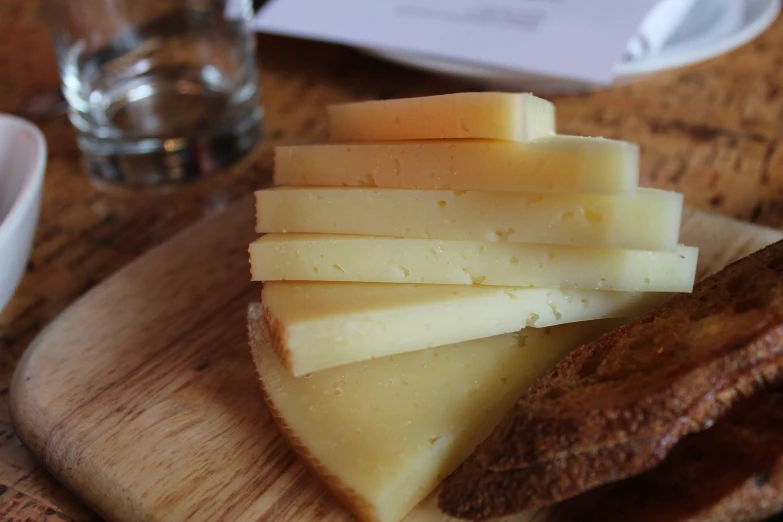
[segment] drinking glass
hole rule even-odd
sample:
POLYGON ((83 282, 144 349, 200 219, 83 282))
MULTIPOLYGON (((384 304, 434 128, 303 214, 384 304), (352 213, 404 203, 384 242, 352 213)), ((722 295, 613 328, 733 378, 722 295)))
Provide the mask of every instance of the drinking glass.
POLYGON ((49 24, 58 59, 63 93, 69 104, 69 117, 78 134, 78 142, 91 174, 103 179, 133 185, 153 186, 189 181, 233 163, 246 154, 258 141, 262 116, 259 98, 258 72, 255 60, 255 39, 246 25, 252 14, 251 0, 43 0, 44 12, 49 24))

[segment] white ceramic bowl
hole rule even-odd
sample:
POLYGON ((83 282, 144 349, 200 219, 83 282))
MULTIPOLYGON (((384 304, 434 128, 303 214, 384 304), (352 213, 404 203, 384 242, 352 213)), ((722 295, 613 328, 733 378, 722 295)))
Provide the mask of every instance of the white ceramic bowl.
POLYGON ((43 179, 46 165, 47 153, 46 141, 38 128, 28 121, 10 115, 0 114, 0 311, 5 307, 16 289, 24 273, 29 257, 40 212, 43 179))

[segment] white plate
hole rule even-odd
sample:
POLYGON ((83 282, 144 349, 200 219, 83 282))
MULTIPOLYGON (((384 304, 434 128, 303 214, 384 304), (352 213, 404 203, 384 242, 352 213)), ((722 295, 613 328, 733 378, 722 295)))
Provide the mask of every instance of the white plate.
MULTIPOLYGON (((659 53, 638 59, 621 62, 615 69, 615 84, 624 84, 632 82, 652 73, 696 63, 723 54, 748 42, 768 28, 774 21, 781 9, 781 0, 699 0, 681 25, 659 53)), ((476 80, 486 85, 501 88, 523 90, 549 94, 590 90, 596 88, 579 82, 502 69, 470 63, 424 55, 363 48, 366 53, 397 63, 449 75, 476 80)))
POLYGON ((47 159, 47 149, 45 140, 39 129, 29 122, 20 118, 0 114, 0 312, 10 299, 23 275, 27 264, 40 211, 43 178, 47 159))

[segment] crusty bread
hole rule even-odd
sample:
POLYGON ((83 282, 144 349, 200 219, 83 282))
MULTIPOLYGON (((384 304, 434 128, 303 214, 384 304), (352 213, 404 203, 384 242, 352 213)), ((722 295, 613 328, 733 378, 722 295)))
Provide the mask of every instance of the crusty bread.
POLYGON ((647 471, 662 461, 678 439, 707 428, 741 399, 780 381, 783 376, 783 241, 735 263, 697 285, 692 294, 675 296, 661 307, 575 351, 529 389, 491 435, 446 482, 438 501, 443 510, 455 516, 479 520, 552 504, 601 485, 647 471))
POLYGON ((592 522, 610 522, 624 520, 639 522, 750 522, 762 520, 783 510, 783 390, 761 392, 752 398, 741 402, 709 429, 687 437, 678 443, 661 465, 642 475, 598 488, 557 506, 553 518, 559 522, 576 522, 588 519, 592 522))

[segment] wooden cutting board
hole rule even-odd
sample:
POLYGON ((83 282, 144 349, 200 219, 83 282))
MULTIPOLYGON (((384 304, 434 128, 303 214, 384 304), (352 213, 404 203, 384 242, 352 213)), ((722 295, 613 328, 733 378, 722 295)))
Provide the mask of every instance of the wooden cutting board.
MULTIPOLYGON (((106 519, 129 521, 289 521, 352 520, 300 463, 279 434, 263 402, 247 346, 245 316, 248 303, 260 298, 260 285, 250 283, 246 246, 253 238, 253 199, 248 198, 226 211, 203 222, 130 265, 87 294, 47 327, 28 349, 15 374, 11 392, 11 410, 18 435, 52 473, 106 519)), ((783 237, 783 233, 695 211, 685 211, 682 241, 700 247, 700 277, 783 237)), ((431 497, 409 516, 408 520, 444 520, 431 497)))

